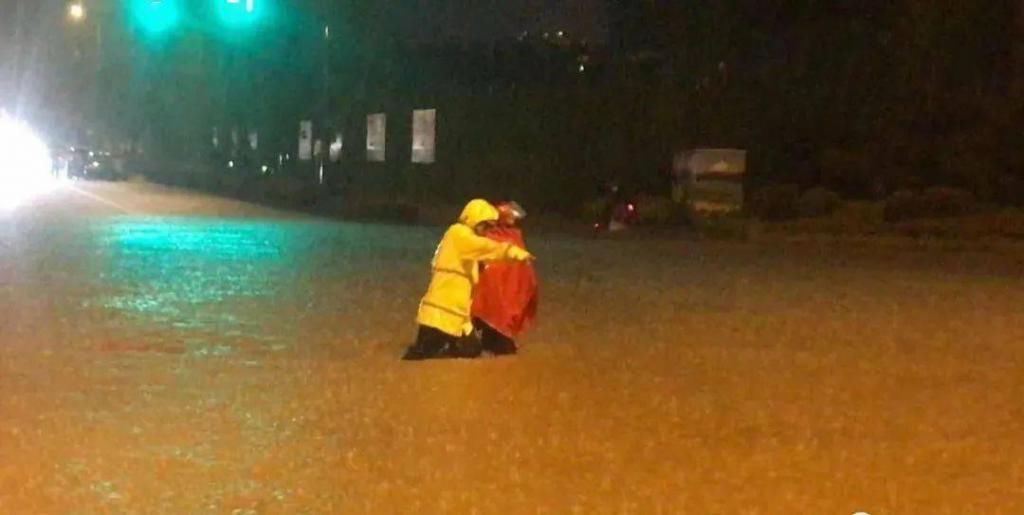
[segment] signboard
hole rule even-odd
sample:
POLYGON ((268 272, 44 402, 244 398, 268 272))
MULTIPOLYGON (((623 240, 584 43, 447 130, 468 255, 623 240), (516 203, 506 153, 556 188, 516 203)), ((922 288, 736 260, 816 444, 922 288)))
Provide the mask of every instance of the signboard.
POLYGON ((675 157, 673 164, 674 179, 672 195, 674 201, 688 203, 694 211, 704 213, 725 213, 743 210, 743 184, 746 171, 746 151, 738 149, 695 149, 681 152, 675 157))
POLYGON ((368 115, 367 120, 367 160, 373 162, 383 162, 386 158, 386 115, 382 113, 368 115))
POLYGON ((305 120, 300 122, 298 153, 298 160, 307 161, 312 159, 313 146, 312 139, 312 134, 313 128, 312 121, 305 120))
POLYGON ((413 163, 428 164, 435 162, 436 115, 436 109, 413 110, 413 123, 412 150, 411 159, 413 163))

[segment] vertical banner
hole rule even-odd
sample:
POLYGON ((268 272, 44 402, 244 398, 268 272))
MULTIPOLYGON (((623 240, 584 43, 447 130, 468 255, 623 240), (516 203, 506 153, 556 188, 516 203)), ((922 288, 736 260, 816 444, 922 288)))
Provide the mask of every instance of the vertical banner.
POLYGON ((382 113, 368 115, 367 120, 367 160, 373 162, 383 162, 386 158, 386 115, 382 113))
POLYGON ((298 159, 300 160, 307 161, 312 159, 313 144, 312 141, 312 132, 313 128, 312 121, 305 120, 300 122, 298 153, 298 159))
POLYGON ((435 162, 436 114, 436 109, 413 110, 413 124, 412 147, 411 159, 413 163, 429 164, 435 162))

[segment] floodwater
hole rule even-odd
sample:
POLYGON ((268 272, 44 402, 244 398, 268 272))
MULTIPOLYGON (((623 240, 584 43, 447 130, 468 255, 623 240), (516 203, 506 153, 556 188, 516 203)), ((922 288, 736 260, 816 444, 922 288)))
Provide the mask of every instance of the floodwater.
POLYGON ((528 237, 543 279, 539 326, 523 340, 524 352, 512 358, 406 363, 397 358, 414 335, 414 310, 428 278, 430 256, 443 228, 350 224, 286 215, 252 206, 144 185, 90 185, 60 191, 0 220, 0 513, 644 513, 1008 513, 1024 513, 1024 277, 1019 256, 804 246, 589 240, 551 235, 528 237))

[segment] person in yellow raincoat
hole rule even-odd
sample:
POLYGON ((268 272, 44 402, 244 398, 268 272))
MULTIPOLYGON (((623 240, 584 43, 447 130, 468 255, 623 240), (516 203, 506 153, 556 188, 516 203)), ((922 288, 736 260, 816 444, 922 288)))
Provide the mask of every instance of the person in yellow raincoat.
POLYGON ((511 243, 494 241, 482 235, 497 223, 499 216, 498 210, 485 200, 475 199, 466 205, 457 222, 448 228, 437 248, 432 263, 432 277, 426 293, 419 305, 417 320, 419 327, 416 342, 406 350, 403 360, 416 360, 461 356, 457 341, 473 331, 471 312, 473 290, 479 280, 479 262, 484 261, 528 261, 534 259, 531 254, 522 248, 511 243))

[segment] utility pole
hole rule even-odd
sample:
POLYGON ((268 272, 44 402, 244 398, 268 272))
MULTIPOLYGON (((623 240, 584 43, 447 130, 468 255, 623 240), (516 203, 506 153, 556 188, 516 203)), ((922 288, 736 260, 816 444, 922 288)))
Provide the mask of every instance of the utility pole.
MULTIPOLYGON (((73 26, 80 27, 79 32, 85 32, 90 24, 92 29, 92 55, 88 57, 92 64, 87 95, 88 101, 82 96, 79 101, 83 103, 88 102, 91 107, 86 109, 78 108, 79 118, 88 119, 93 124, 100 119, 101 109, 100 79, 102 72, 104 56, 103 33, 103 13, 97 9, 91 10, 80 0, 75 0, 67 5, 67 17, 73 26)), ((80 48, 77 41, 83 39, 80 33, 76 39, 76 47, 81 57, 80 48)), ((83 125, 90 125, 83 122, 83 125)))
POLYGON ((326 131, 331 117, 330 71, 331 43, 330 24, 325 24, 323 29, 322 46, 322 95, 320 105, 319 125, 320 138, 316 138, 322 142, 320 146, 320 153, 317 157, 317 179, 319 184, 325 184, 325 163, 329 160, 325 158, 329 153, 329 135, 326 131))

